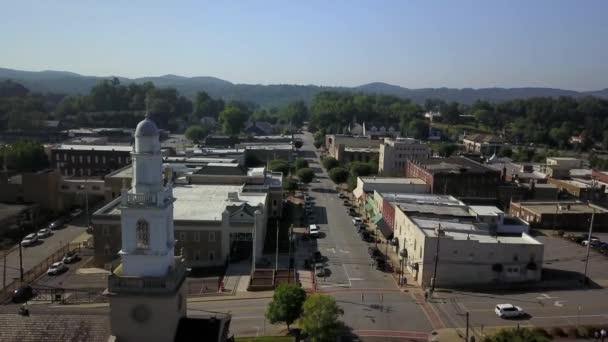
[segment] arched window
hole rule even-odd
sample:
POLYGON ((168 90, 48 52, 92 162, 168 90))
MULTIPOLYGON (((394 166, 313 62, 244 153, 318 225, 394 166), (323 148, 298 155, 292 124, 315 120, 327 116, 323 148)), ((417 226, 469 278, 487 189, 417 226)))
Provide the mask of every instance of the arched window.
POLYGON ((145 249, 149 248, 149 226, 146 220, 140 219, 139 221, 138 219, 136 226, 136 230, 137 248, 140 249, 145 249))

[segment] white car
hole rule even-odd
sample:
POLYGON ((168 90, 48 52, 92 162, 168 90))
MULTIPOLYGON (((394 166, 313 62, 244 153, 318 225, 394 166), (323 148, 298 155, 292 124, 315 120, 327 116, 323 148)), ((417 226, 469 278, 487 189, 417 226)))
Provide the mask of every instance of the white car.
POLYGON ((67 266, 62 262, 55 262, 48 268, 47 273, 49 275, 57 275, 67 270, 67 266))
POLYGON ((51 235, 52 233, 50 229, 46 228, 42 229, 40 229, 36 234, 38 238, 45 238, 51 235))
POLYGON ((590 244, 588 240, 584 240, 581 242, 583 246, 585 246, 589 245, 593 247, 593 246, 598 245, 601 241, 599 239, 595 238, 591 238, 591 242, 590 244))
POLYGON ((30 246, 38 241, 38 237, 36 233, 32 233, 28 235, 21 241, 21 246, 28 247, 26 246, 30 246))
POLYGON ((499 304, 495 307, 495 311, 496 315, 502 318, 507 318, 518 317, 524 315, 524 312, 521 307, 515 306, 511 304, 499 304))
POLYGON ((320 231, 319 227, 315 224, 311 224, 309 227, 309 235, 314 237, 318 237, 320 235, 320 231))
POLYGON ((352 223, 356 226, 360 225, 362 222, 361 218, 356 217, 352 219, 352 223))

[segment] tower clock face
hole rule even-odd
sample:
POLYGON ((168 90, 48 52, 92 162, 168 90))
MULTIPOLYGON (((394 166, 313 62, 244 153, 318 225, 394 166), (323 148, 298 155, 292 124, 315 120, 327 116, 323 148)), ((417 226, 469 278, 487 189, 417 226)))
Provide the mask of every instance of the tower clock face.
POLYGON ((151 315, 150 309, 145 305, 143 304, 139 304, 133 308, 131 315, 132 315, 132 319, 136 322, 142 324, 146 322, 150 319, 151 315))

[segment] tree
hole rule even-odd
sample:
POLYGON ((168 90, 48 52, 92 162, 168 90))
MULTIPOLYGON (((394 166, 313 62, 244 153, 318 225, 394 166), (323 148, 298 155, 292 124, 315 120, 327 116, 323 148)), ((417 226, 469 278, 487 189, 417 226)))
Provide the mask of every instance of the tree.
POLYGON ((295 166, 296 170, 298 170, 304 168, 308 168, 309 166, 309 164, 307 160, 303 158, 297 158, 295 161, 295 166))
POLYGON ((297 171, 296 174, 300 181, 307 184, 311 182, 314 178, 315 174, 313 170, 309 168, 302 168, 297 171))
POLYGON ((537 333, 533 331, 526 328, 519 328, 515 329, 502 329, 493 335, 487 336, 481 341, 485 342, 548 342, 550 339, 543 334, 537 333))
POLYGON ((185 137, 190 140, 196 143, 197 143, 202 140, 207 136, 209 132, 209 128, 207 126, 195 125, 191 125, 185 132, 185 137))
POLYGON ((49 164, 47 156, 42 145, 32 141, 21 141, 10 145, 6 145, 0 149, 0 165, 4 166, 5 159, 7 164, 7 169, 22 172, 32 172, 41 170, 49 166, 49 164))
POLYGON ((293 192, 297 190, 298 189, 298 185, 297 181, 291 178, 285 178, 283 182, 283 190, 289 192, 293 192))
POLYGON ((297 149, 299 149, 303 146, 303 142, 300 140, 296 140, 294 143, 294 147, 297 149))
POLYGON ((291 103, 283 110, 282 115, 283 119, 286 123, 290 123, 296 126, 301 126, 308 116, 308 109, 303 101, 296 101, 291 103))
POLYGON ((356 161, 358 162, 352 162, 347 165, 347 167, 354 178, 361 176, 364 177, 374 173, 374 169, 373 171, 372 166, 370 163, 360 162, 356 161))
POLYGON ((339 166, 340 164, 338 160, 332 157, 328 156, 322 159, 322 164, 324 168, 328 171, 329 171, 334 168, 339 166))
POLYGON ((329 176, 332 181, 337 184, 340 184, 346 182, 349 176, 349 174, 348 170, 343 167, 334 167, 336 168, 332 168, 329 172, 329 176))
POLYGON ((409 122, 408 127, 408 133, 413 137, 417 139, 426 139, 428 138, 429 128, 429 123, 421 119, 414 119, 409 122))
POLYGON ((339 325, 338 317, 343 314, 343 310, 337 305, 335 299, 330 296, 322 294, 313 294, 307 298, 303 305, 302 312, 302 316, 300 320, 300 326, 303 332, 314 342, 335 341, 339 325))
POLYGON ((455 152, 458 150, 458 145, 449 143, 444 143, 440 144, 437 150, 437 153, 442 157, 449 157, 455 152))
POLYGON ((280 322, 285 322, 289 331, 289 326, 297 319, 300 317, 303 305, 306 299, 306 292, 300 287, 294 284, 281 284, 275 289, 272 300, 268 305, 265 315, 268 320, 273 324, 280 322))
POLYGON ((223 110, 219 115, 219 121, 222 126, 222 129, 225 134, 234 135, 239 134, 242 130, 248 118, 248 113, 241 108, 234 106, 230 106, 223 110))
POLYGON ((269 170, 273 172, 281 172, 284 176, 288 175, 290 170, 290 166, 288 162, 284 160, 280 159, 271 160, 268 166, 269 170))

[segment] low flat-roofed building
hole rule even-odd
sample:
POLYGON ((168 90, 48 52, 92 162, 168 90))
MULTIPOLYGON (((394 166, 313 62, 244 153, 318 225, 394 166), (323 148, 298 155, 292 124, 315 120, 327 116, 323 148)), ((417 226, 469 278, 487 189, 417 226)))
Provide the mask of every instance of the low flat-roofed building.
MULTIPOLYGON (((256 256, 261 258, 266 232, 269 195, 265 193, 243 191, 244 185, 175 184, 172 195, 175 197, 173 218, 175 227, 176 253, 181 252, 190 267, 199 267, 222 266, 229 258, 233 261, 250 258, 252 250, 252 242, 256 241, 256 256)), ((117 198, 94 213, 92 217, 95 253, 99 260, 107 262, 115 258, 121 247, 120 216, 122 198, 117 198)))
POLYGON ((488 229, 491 234, 514 234, 529 233, 529 224, 521 219, 507 215, 500 209, 494 206, 469 206, 469 212, 476 216, 477 222, 483 223, 488 225, 488 229))
POLYGON ((541 172, 542 164, 528 163, 517 163, 507 162, 505 163, 488 163, 487 166, 493 169, 501 172, 502 179, 504 182, 525 183, 531 183, 542 184, 547 183, 548 176, 545 173, 541 172))
POLYGON ((35 204, 12 204, 0 203, 0 234, 12 229, 17 229, 24 225, 32 226, 39 221, 38 216, 39 206, 35 204))
POLYGON ((412 178, 420 178, 430 185, 430 192, 436 194, 447 194, 452 195, 467 203, 486 204, 494 204, 498 199, 498 190, 500 182, 500 172, 479 163, 463 157, 451 157, 449 158, 433 158, 407 161, 405 171, 405 176, 412 178))
POLYGON ((326 135, 325 144, 330 156, 336 159, 342 163, 347 163, 355 161, 368 162, 376 159, 379 155, 379 148, 381 141, 364 136, 332 135, 326 135))
POLYGON ((555 185, 561 194, 565 194, 580 200, 585 201, 589 200, 594 201, 600 201, 606 198, 606 186, 599 184, 594 180, 576 179, 558 179, 550 178, 547 183, 555 185))
POLYGON ((606 230, 608 227, 608 212, 605 208, 574 201, 524 201, 520 202, 512 202, 510 206, 509 212, 512 216, 517 217, 529 223, 533 228, 548 229, 578 230, 585 231, 589 229, 592 214, 595 212, 594 217, 594 229, 601 230, 606 230))
POLYGON ((255 157, 259 161, 265 162, 270 160, 277 159, 282 159, 290 162, 294 160, 294 148, 291 143, 287 144, 255 143, 246 143, 237 145, 238 148, 245 148, 245 159, 255 157))
POLYGON ((397 229, 402 237, 400 252, 403 265, 414 277, 418 284, 428 287, 434 282, 437 287, 460 287, 523 282, 533 282, 541 280, 544 245, 525 233, 517 236, 492 235, 486 228, 480 228, 480 223, 465 223, 439 219, 412 217, 399 210, 396 220, 397 229), (432 279, 435 273, 437 279, 432 279))
POLYGON ((60 170, 64 176, 79 176, 102 177, 111 172, 127 165, 131 163, 131 158, 132 146, 128 145, 89 145, 67 144, 63 144, 52 147, 50 162, 51 166, 60 170))
POLYGON ((357 185, 353 192, 359 206, 365 205, 367 201, 368 197, 373 197, 374 190, 382 193, 386 192, 399 193, 428 193, 430 188, 423 180, 416 178, 381 177, 357 177, 357 185))
POLYGON ((504 139, 490 134, 483 134, 475 134, 465 135, 462 140, 466 152, 471 152, 478 153, 483 156, 496 154, 500 152, 504 145, 504 139))
POLYGON ((574 169, 578 169, 582 168, 582 160, 577 158, 565 157, 547 157, 546 160, 546 164, 544 172, 550 177, 558 179, 568 177, 570 176, 570 170, 574 169))

